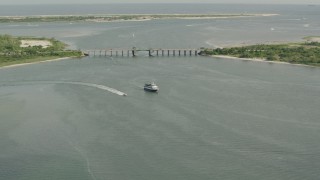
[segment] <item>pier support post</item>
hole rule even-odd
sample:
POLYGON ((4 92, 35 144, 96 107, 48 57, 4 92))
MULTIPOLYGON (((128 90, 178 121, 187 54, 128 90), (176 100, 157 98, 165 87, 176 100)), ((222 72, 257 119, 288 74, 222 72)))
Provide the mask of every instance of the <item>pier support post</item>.
POLYGON ((122 56, 124 56, 124 53, 122 49, 122 56))
POLYGON ((173 50, 173 56, 175 56, 175 50, 173 50))
POLYGON ((164 50, 162 50, 162 56, 164 56, 164 50))
POLYGON ((186 56, 186 50, 184 50, 184 56, 186 56))
POLYGON ((179 57, 181 54, 181 50, 179 50, 179 57))
POLYGON ((113 55, 113 51, 111 49, 110 53, 111 51, 111 57, 113 55))
POLYGON ((189 51, 190 56, 192 56, 192 50, 189 51))
POLYGON ((157 57, 159 54, 158 53, 159 51, 158 50, 156 51, 157 57))
POLYGON ((198 54, 196 49, 195 52, 195 56, 199 55, 198 54))
POLYGON ((132 50, 132 56, 135 57, 135 55, 136 47, 133 47, 132 50))

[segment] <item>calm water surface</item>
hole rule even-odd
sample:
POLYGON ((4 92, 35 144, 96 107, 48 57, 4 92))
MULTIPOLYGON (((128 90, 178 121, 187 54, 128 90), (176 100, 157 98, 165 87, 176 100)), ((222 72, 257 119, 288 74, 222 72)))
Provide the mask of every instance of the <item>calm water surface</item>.
MULTIPOLYGON (((249 179, 299 179, 315 180, 320 177, 320 110, 320 68, 201 57, 147 57, 144 53, 135 58, 122 57, 89 57, 0 69, 0 179, 28 180, 41 179, 143 180, 158 179, 174 180, 249 179), (148 81, 154 81, 160 86, 160 92, 156 94, 143 92, 142 85, 148 81), (127 93, 127 97, 120 96, 101 88, 101 85, 127 93)), ((270 6, 255 8, 234 5, 230 8, 249 12, 278 13, 282 15, 270 17, 210 20, 157 20, 141 22, 88 23, 28 23, 0 24, 0 34, 45 36, 52 37, 65 41, 73 48, 89 49, 98 48, 130 48, 134 46, 145 48, 172 48, 217 47, 243 43, 248 44, 278 41, 297 41, 307 35, 320 35, 319 6, 270 6)), ((213 6, 197 6, 194 11, 211 11, 228 12, 224 6, 217 7, 213 6)), ((66 10, 61 12, 48 7, 48 12, 55 14, 71 14, 66 10)), ((166 9, 169 13, 179 12, 183 9, 177 6, 166 9)), ((79 6, 86 13, 102 13, 79 6)), ((150 5, 144 5, 140 11, 147 12, 150 5)), ((192 9, 189 4, 185 9, 192 9)), ((119 7, 118 12, 123 13, 119 7)))

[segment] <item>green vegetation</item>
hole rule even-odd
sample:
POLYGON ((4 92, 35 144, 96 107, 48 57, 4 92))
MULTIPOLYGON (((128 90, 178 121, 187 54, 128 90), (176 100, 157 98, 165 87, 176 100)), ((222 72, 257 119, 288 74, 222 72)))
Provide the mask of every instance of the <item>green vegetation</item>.
POLYGON ((82 21, 95 19, 97 17, 91 16, 31 16, 29 17, 0 17, 0 23, 4 23, 21 22, 50 22, 67 21, 82 21))
POLYGON ((82 51, 69 50, 65 50, 66 44, 56 40, 54 38, 48 39, 43 38, 17 37, 13 37, 9 35, 0 35, 0 66, 30 62, 41 61, 45 60, 58 58, 63 57, 73 57, 77 56, 78 57, 82 55, 82 51), (51 46, 44 48, 40 45, 37 46, 21 47, 21 40, 32 40, 47 41, 51 43, 51 46))
POLYGON ((210 55, 224 55, 236 57, 241 58, 253 58, 264 59, 268 61, 278 61, 291 63, 298 64, 302 64, 320 66, 320 42, 306 42, 302 43, 281 44, 267 45, 263 44, 240 47, 223 48, 211 49, 205 49, 201 54, 210 55))

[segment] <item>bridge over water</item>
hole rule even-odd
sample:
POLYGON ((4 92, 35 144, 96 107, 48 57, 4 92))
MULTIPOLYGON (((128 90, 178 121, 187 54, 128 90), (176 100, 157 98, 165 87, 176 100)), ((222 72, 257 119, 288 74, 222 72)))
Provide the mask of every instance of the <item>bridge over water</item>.
POLYGON ((128 56, 132 57, 136 56, 140 53, 138 52, 143 52, 150 56, 198 56, 201 51, 201 49, 140 49, 133 47, 135 48, 127 49, 121 49, 117 48, 111 49, 100 49, 86 50, 82 50, 83 53, 88 56, 128 56))

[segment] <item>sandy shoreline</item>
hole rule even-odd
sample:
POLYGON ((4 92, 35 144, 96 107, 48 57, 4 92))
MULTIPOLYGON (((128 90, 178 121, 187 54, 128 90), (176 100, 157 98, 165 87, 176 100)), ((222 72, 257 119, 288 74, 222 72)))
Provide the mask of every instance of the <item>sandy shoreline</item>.
POLYGON ((12 68, 22 66, 34 64, 44 63, 49 62, 58 61, 68 59, 74 58, 72 57, 64 57, 62 58, 57 58, 53 59, 45 60, 34 62, 25 63, 15 64, 4 66, 0 67, 0 71, 1 69, 12 68))
POLYGON ((152 18, 148 18, 144 19, 131 19, 127 20, 123 19, 116 20, 112 20, 96 19, 90 19, 84 21, 88 22, 94 22, 98 23, 113 22, 139 22, 152 20, 152 18))
POLYGON ((286 62, 276 61, 267 61, 266 59, 250 58, 240 58, 232 56, 220 55, 210 55, 209 57, 219 58, 223 59, 227 59, 240 60, 245 61, 260 62, 267 63, 280 64, 293 65, 297 66, 312 67, 316 67, 316 66, 301 64, 295 64, 286 62))
POLYGON ((310 42, 320 42, 320 37, 318 36, 308 36, 310 37, 305 37, 304 39, 310 42))
POLYGON ((220 16, 266 16, 275 16, 280 14, 268 13, 258 14, 252 14, 240 13, 238 14, 93 14, 83 15, 79 14, 61 15, 33 15, 27 16, 0 16, 0 18, 10 18, 17 19, 31 17, 35 18, 48 17, 72 17, 76 16, 77 17, 79 16, 84 17, 88 17, 93 16, 98 18, 107 17, 127 16, 143 17, 146 16, 173 16, 171 17, 180 16, 187 16, 192 17, 192 16, 196 17, 201 16, 205 17, 220 16))

